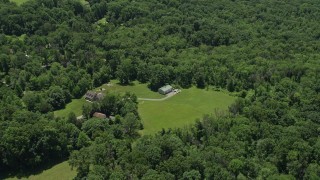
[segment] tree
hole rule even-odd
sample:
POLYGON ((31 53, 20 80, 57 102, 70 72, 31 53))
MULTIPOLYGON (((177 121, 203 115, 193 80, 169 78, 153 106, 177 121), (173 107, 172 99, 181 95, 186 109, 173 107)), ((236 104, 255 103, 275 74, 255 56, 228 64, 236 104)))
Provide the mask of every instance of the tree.
POLYGON ((194 170, 186 172, 183 173, 183 179, 186 180, 200 180, 201 178, 201 174, 198 172, 200 171, 194 170))
POLYGON ((26 106, 29 111, 35 111, 37 107, 37 104, 40 103, 41 99, 39 98, 41 98, 38 93, 30 92, 29 92, 25 94, 22 99, 26 106))
POLYGON ((131 60, 130 59, 126 59, 121 62, 117 68, 117 70, 116 75, 119 80, 121 84, 129 84, 130 82, 131 81, 135 79, 136 74, 135 70, 135 66, 133 65, 131 60))
POLYGON ((74 112, 70 112, 68 115, 67 122, 70 123, 74 124, 76 127, 81 128, 81 124, 82 125, 80 121, 81 120, 78 120, 74 112))
POLYGON ((56 109, 60 109, 64 107, 67 101, 65 93, 63 89, 57 86, 51 86, 49 90, 48 91, 49 102, 55 110, 56 109))
POLYGON ((128 113, 124 118, 122 124, 124 129, 124 133, 128 135, 129 137, 133 137, 137 135, 137 131, 139 130, 140 126, 140 122, 137 118, 135 114, 131 113, 128 113))
POLYGON ((235 179, 237 179, 238 176, 242 170, 244 166, 243 160, 242 162, 240 159, 234 159, 232 160, 231 160, 228 166, 229 170, 233 173, 235 179))
POLYGON ((159 88, 167 83, 169 83, 170 77, 169 71, 168 68, 162 65, 158 64, 157 64, 151 67, 151 69, 152 75, 151 73, 150 82, 150 88, 155 91, 159 88))
POLYGON ((84 132, 80 132, 79 136, 77 140, 76 146, 80 149, 84 147, 86 147, 90 145, 90 139, 84 132))
POLYGON ((93 108, 92 110, 92 105, 91 104, 87 104, 87 103, 83 105, 82 108, 82 115, 87 119, 91 118, 91 116, 93 112, 92 113, 93 108))

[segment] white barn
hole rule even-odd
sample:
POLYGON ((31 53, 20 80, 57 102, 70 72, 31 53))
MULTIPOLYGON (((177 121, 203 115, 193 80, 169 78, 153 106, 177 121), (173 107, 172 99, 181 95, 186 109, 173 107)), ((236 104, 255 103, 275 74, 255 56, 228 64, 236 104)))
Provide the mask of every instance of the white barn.
POLYGON ((164 95, 169 93, 173 91, 173 87, 169 85, 165 85, 167 86, 164 86, 158 89, 158 91, 159 93, 164 95))

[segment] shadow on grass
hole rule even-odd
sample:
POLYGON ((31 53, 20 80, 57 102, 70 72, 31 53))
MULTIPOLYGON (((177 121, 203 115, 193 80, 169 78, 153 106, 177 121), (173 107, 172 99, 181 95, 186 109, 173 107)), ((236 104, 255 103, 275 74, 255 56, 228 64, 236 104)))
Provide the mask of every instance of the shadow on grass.
POLYGON ((122 86, 133 86, 136 84, 132 82, 126 83, 117 82, 116 84, 122 86))
POLYGON ((32 168, 28 168, 17 170, 12 170, 4 169, 4 171, 0 173, 0 179, 15 178, 21 179, 22 178, 27 178, 32 175, 36 175, 40 174, 44 171, 49 169, 56 165, 65 161, 69 159, 66 158, 62 158, 64 159, 52 160, 45 164, 38 166, 40 167, 32 168))

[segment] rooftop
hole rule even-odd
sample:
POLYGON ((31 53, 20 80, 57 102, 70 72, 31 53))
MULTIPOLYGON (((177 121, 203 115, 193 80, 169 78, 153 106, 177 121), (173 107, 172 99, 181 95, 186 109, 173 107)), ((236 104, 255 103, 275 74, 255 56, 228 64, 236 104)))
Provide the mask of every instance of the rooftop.
POLYGON ((161 87, 160 90, 166 91, 173 88, 172 87, 171 85, 168 85, 161 87))

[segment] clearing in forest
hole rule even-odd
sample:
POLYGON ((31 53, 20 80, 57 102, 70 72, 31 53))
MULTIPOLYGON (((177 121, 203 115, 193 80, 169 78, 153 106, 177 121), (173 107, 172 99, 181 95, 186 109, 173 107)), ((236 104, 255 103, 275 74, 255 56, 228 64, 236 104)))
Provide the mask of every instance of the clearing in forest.
MULTIPOLYGON (((228 106, 234 103, 235 97, 231 96, 225 92, 219 91, 200 89, 193 87, 188 89, 184 89, 179 93, 169 98, 162 101, 152 101, 140 100, 144 98, 151 99, 164 99, 166 96, 150 90, 147 86, 147 84, 142 84, 135 81, 130 85, 123 86, 119 84, 117 80, 112 80, 112 81, 97 88, 94 91, 106 93, 111 92, 123 93, 128 92, 135 93, 139 100, 138 110, 144 125, 144 130, 141 131, 141 134, 152 134, 162 130, 162 128, 166 129, 171 128, 181 128, 194 122, 197 118, 201 118, 205 114, 212 114, 216 109, 221 110, 227 110, 228 106)), ((71 103, 67 104, 65 109, 59 110, 54 112, 55 116, 60 117, 67 117, 69 113, 73 111, 79 117, 82 113, 82 107, 84 103, 89 103, 83 98, 79 99, 73 99, 71 103)))
POLYGON ((64 162, 57 164, 48 169, 45 170, 38 174, 32 175, 28 177, 21 178, 13 177, 5 179, 8 180, 25 179, 34 180, 57 180, 55 179, 71 180, 75 178, 77 173, 76 169, 73 169, 72 171, 70 164, 69 166, 68 161, 64 161, 64 162))
POLYGON ((15 4, 20 5, 24 3, 25 2, 30 1, 28 0, 9 0, 12 2, 17 3, 15 4))
POLYGON ((185 126, 193 123, 197 118, 201 118, 205 114, 212 114, 216 109, 221 110, 227 110, 229 105, 233 104, 235 97, 231 96, 224 92, 209 90, 200 89, 193 87, 188 89, 182 89, 182 92, 170 98, 163 101, 139 101, 139 113, 143 121, 144 129, 141 133, 144 134, 153 134, 163 129, 174 128, 181 128, 185 126))

